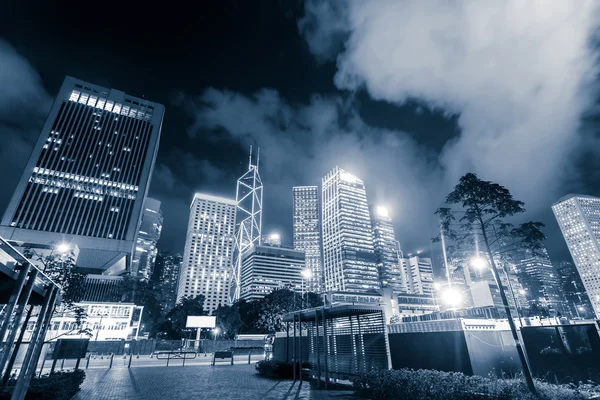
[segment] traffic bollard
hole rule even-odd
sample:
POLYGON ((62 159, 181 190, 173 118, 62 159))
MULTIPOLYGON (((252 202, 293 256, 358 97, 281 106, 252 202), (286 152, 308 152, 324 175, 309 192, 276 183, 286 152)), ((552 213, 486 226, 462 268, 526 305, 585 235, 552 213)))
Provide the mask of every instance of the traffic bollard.
POLYGON ((86 365, 86 369, 88 369, 91 356, 91 355, 87 357, 86 365))
POLYGON ((248 355, 248 364, 251 364, 251 352, 249 352, 248 355))
POLYGON ((131 353, 129 359, 128 368, 132 367, 131 366, 132 358, 132 354, 131 353))
POLYGON ((110 361, 109 369, 112 368, 114 354, 111 354, 110 361))

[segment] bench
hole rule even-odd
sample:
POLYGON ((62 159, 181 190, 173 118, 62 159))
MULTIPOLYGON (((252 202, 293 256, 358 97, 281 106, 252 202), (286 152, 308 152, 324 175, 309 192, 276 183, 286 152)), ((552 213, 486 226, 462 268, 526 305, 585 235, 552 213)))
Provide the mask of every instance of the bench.
POLYGON ((232 366, 233 364, 233 352, 231 351, 216 351, 213 356, 212 365, 213 367, 215 364, 216 359, 224 360, 228 358, 232 360, 230 362, 232 366))

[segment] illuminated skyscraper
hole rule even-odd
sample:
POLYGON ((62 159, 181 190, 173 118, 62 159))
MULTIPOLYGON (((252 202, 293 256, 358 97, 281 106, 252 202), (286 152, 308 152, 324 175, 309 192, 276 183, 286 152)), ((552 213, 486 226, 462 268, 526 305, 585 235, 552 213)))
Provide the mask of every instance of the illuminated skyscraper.
POLYGON ((414 294, 421 294, 430 296, 434 296, 434 281, 432 263, 430 258, 425 258, 417 256, 411 256, 409 257, 400 259, 400 264, 407 293, 414 294))
POLYGON ((318 293, 323 291, 323 275, 322 270, 320 220, 319 209, 318 186, 299 186, 293 188, 293 224, 294 234, 293 239, 294 245, 294 249, 304 252, 306 257, 306 268, 311 271, 311 277, 309 285, 310 290, 318 293))
POLYGON ((47 244, 65 241, 79 246, 78 265, 99 273, 118 274, 131 268, 131 260, 144 203, 157 154, 164 109, 162 105, 129 95, 117 90, 105 88, 67 77, 57 96, 22 176, 0 224, 0 236, 10 240, 41 244, 47 244))
POLYGON ((183 296, 192 297, 199 295, 205 295, 204 310, 210 312, 216 310, 218 306, 228 304, 230 276, 234 247, 236 200, 196 193, 191 206, 183 262, 180 275, 177 296, 178 302, 183 296))
POLYGON ((593 307, 596 317, 600 316, 600 198, 589 196, 571 194, 562 198, 552 206, 553 211, 557 220, 574 262, 593 307))
POLYGON ((370 210, 372 227, 374 239, 374 246, 379 273, 382 287, 389 287, 399 293, 403 293, 407 291, 403 281, 399 258, 399 244, 396 240, 392 223, 387 208, 379 206, 373 206, 370 210))
POLYGON ((180 254, 174 254, 159 252, 156 257, 155 268, 152 278, 153 287, 157 290, 159 301, 163 310, 167 312, 173 308, 176 304, 180 270, 183 259, 180 254))
POLYGON ((132 264, 132 276, 148 280, 151 278, 153 271, 156 258, 158 252, 157 248, 157 244, 161 234, 163 219, 161 208, 161 202, 157 200, 147 197, 144 205, 144 209, 141 223, 136 242, 136 246, 132 264))
POLYGON ((355 176, 337 166, 322 179, 322 214, 323 258, 325 290, 332 291, 361 292, 380 288, 379 276, 376 262, 371 225, 371 221, 364 182, 355 176))

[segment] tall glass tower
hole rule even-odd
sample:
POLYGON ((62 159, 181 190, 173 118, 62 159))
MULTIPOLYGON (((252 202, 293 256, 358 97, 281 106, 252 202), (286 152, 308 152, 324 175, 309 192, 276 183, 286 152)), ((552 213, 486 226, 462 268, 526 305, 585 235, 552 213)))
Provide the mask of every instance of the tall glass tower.
POLYGON ((387 208, 380 206, 371 206, 370 210, 374 241, 374 246, 379 273, 382 287, 389 287, 399 293, 407 291, 403 281, 401 267, 400 263, 399 246, 396 240, 391 218, 389 217, 389 213, 387 208))
POLYGON ((293 188, 293 239, 294 249, 305 252, 306 268, 311 271, 308 287, 310 291, 318 293, 323 291, 323 279, 321 255, 321 243, 318 186, 298 186, 293 188))
POLYGON ((191 205, 189 221, 177 296, 177 302, 183 297, 205 296, 204 311, 213 312, 220 305, 228 305, 230 276, 235 244, 235 224, 237 203, 235 200, 197 193, 191 205))
POLYGON ((132 264, 132 271, 131 275, 146 280, 151 280, 158 251, 157 246, 162 230, 163 218, 161 208, 161 202, 155 199, 147 197, 144 205, 144 209, 141 223, 136 242, 135 251, 132 264))
POLYGON ((362 292, 370 290, 378 290, 381 286, 376 261, 370 215, 364 182, 357 177, 336 166, 322 180, 322 214, 323 258, 325 291, 336 291, 362 292))
POLYGON ((80 249, 78 265, 108 273, 120 273, 131 268, 131 260, 144 203, 157 154, 164 109, 162 105, 129 95, 117 90, 104 88, 67 76, 57 96, 15 192, 1 222, 0 235, 10 240, 41 244, 65 241, 75 243, 80 249))
POLYGON ((596 316, 600 317, 600 198, 584 195, 570 194, 558 200, 552 207, 555 216, 557 220, 574 262, 593 307, 596 316))

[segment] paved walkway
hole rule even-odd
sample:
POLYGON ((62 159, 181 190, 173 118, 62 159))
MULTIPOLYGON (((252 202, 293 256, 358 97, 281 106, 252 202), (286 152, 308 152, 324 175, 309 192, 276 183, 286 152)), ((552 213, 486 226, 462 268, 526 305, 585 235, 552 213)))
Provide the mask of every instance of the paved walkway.
POLYGON ((256 399, 262 400, 309 399, 315 400, 336 399, 344 400, 355 399, 351 391, 337 391, 311 390, 310 385, 305 382, 301 385, 297 382, 265 379, 257 375, 253 365, 217 365, 219 366, 161 367, 116 368, 104 370, 89 369, 81 390, 72 400, 120 400, 125 399, 153 400, 166 399, 170 400, 207 399, 221 400, 256 399))

